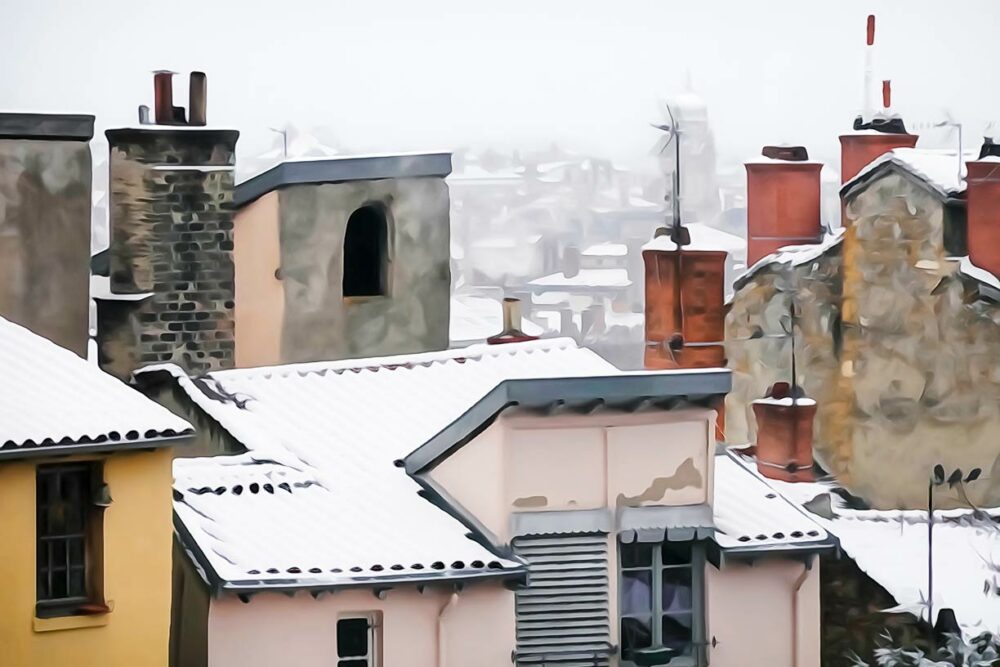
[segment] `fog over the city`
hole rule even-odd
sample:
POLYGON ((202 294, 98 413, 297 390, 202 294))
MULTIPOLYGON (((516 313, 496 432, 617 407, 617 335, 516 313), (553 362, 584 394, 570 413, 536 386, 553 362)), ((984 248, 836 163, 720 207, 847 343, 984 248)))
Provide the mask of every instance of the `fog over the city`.
POLYGON ((798 0, 680 2, 568 0, 493 2, 460 0, 284 1, 238 0, 102 1, 2 0, 0 38, 10 59, 0 71, 0 106, 10 110, 83 111, 97 115, 98 129, 134 122, 136 105, 152 100, 151 69, 204 70, 209 74, 209 122, 241 129, 240 157, 267 151, 275 138, 267 128, 290 122, 303 126, 326 125, 341 144, 353 150, 381 151, 481 145, 509 148, 547 145, 553 141, 576 150, 622 159, 642 154, 654 140, 649 128, 658 98, 682 87, 688 70, 709 107, 721 158, 741 160, 767 142, 806 143, 819 156, 836 158, 837 136, 860 106, 864 15, 875 12, 879 25, 876 77, 892 79, 898 107, 909 118, 931 121, 945 108, 972 128, 991 119, 986 113, 1000 108, 993 43, 1000 20, 1000 3, 990 0, 943 3, 939 0, 802 2, 798 0))
MULTIPOLYGON (((502 294, 520 296, 528 333, 573 336, 623 367, 639 367, 644 344, 642 246, 670 219, 668 195, 673 149, 657 158, 654 148, 664 135, 650 124, 667 122, 663 100, 670 98, 682 131, 680 212, 693 237, 727 249, 727 285, 746 268, 745 162, 768 144, 804 144, 813 160, 823 161, 821 225, 828 230, 840 225, 838 134, 848 131, 862 106, 866 15, 877 15, 872 94, 884 78, 892 80, 892 107, 926 146, 956 148, 961 122, 967 148, 978 146, 984 133, 1000 131, 1000 94, 993 51, 1000 1, 968 0, 945 7, 939 0, 842 0, 831 2, 717 0, 708 2, 567 0, 498 2, 373 0, 364 2, 180 0, 165 3, 113 0, 91 3, 45 0, 3 0, 0 39, 17 60, 0 69, 0 106, 10 110, 96 114, 93 249, 107 247, 107 150, 103 129, 137 123, 137 105, 152 103, 152 69, 202 70, 208 74, 208 123, 240 129, 236 175, 244 180, 285 158, 445 149, 454 153, 451 187, 452 340, 468 343, 497 332, 502 294)), ((175 83, 175 104, 187 105, 186 80, 175 83)))

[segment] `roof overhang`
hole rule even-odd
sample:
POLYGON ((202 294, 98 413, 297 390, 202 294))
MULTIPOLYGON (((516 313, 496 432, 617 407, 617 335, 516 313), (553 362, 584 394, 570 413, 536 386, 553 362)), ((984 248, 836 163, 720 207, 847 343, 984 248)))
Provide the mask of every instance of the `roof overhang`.
POLYGON ((451 154, 446 152, 416 154, 336 157, 321 159, 306 159, 285 161, 235 186, 233 202, 234 207, 241 207, 274 190, 293 185, 319 184, 360 181, 409 178, 446 177, 451 173, 451 154))
POLYGON ((136 450, 150 450, 190 444, 194 436, 193 432, 134 440, 106 440, 99 442, 88 441, 76 442, 62 442, 51 444, 41 444, 6 446, 0 447, 0 461, 28 458, 71 456, 84 454, 107 453, 136 450))
POLYGON ((598 409, 615 409, 633 411, 646 407, 670 410, 685 402, 706 402, 729 393, 732 383, 731 372, 727 369, 692 369, 694 370, 611 375, 605 376, 506 380, 469 408, 464 414, 406 457, 402 463, 409 475, 418 475, 431 469, 470 441, 506 409, 516 407, 552 412, 557 409, 590 413, 598 409))
POLYGON ((0 139, 63 141, 77 141, 86 142, 93 138, 95 117, 91 115, 75 114, 12 113, 0 113, 0 139))

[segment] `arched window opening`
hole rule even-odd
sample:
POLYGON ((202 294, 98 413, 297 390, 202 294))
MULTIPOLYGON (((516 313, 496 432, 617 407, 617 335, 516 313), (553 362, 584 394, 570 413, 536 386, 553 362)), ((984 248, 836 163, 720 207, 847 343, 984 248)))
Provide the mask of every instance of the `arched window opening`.
POLYGON ((349 218, 346 229, 343 253, 343 296, 347 297, 383 295, 387 293, 387 268, 388 264, 387 241, 388 234, 386 216, 379 206, 367 205, 356 210, 349 218))

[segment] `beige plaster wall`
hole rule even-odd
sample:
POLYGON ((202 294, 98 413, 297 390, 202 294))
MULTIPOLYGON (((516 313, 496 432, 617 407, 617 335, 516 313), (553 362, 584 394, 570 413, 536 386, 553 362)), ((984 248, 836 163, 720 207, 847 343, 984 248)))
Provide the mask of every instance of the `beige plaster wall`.
POLYGON ((802 581, 797 603, 793 603, 794 589, 804 571, 802 562, 775 559, 759 561, 752 565, 728 563, 721 570, 706 564, 706 625, 709 657, 712 667, 743 667, 761 665, 769 667, 820 667, 820 618, 819 563, 815 562, 802 581), (716 647, 710 646, 713 638, 717 641, 716 647))
POLYGON ((281 335, 284 312, 284 289, 275 272, 280 269, 281 261, 279 238, 279 197, 277 192, 271 192, 238 210, 235 217, 234 237, 236 346, 236 367, 245 367, 281 364, 281 335))
POLYGON ((452 603, 452 592, 444 588, 426 588, 422 594, 414 587, 392 589, 380 600, 368 589, 349 590, 323 595, 317 600, 308 594, 298 593, 294 597, 273 593, 254 595, 247 604, 230 594, 212 601, 209 617, 208 663, 210 667, 271 667, 276 664, 303 667, 329 667, 336 664, 336 625, 338 618, 376 613, 380 621, 380 667, 461 667, 472 665, 487 667, 509 667, 511 651, 514 645, 514 616, 513 593, 497 583, 484 583, 465 588, 452 603), (439 651, 439 621, 442 617, 441 646, 439 651))
POLYGON ((693 504, 711 502, 712 465, 715 442, 711 428, 716 412, 706 409, 685 409, 676 411, 633 414, 600 413, 590 416, 535 417, 521 414, 505 415, 434 469, 430 476, 502 541, 507 541, 511 512, 594 509, 604 507, 693 504))

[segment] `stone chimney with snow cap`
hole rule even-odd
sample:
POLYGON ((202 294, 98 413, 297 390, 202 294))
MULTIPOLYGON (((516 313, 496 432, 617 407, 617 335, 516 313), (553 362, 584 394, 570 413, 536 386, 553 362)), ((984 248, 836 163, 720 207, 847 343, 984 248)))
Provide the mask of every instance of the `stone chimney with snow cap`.
MULTIPOLYGON (((191 73, 190 113, 172 103, 172 72, 154 72, 154 124, 142 123, 130 128, 107 130, 110 151, 110 277, 107 292, 98 296, 98 346, 100 367, 122 379, 141 366, 166 362, 178 363, 190 375, 233 366, 234 355, 234 319, 233 208, 235 149, 238 131, 205 127, 207 88, 204 73, 191 73)), ((140 118, 148 118, 148 110, 140 110, 140 118)))
POLYGON ((821 220, 821 178, 822 163, 810 161, 807 150, 801 146, 765 146, 760 157, 746 162, 748 207, 747 211, 748 267, 783 246, 819 243, 824 235, 821 220))
POLYGON ((969 259, 972 264, 991 273, 1000 278, 1000 144, 995 143, 991 138, 985 138, 978 160, 967 162, 966 193, 967 232, 969 259))
POLYGON ((94 117, 89 115, 22 113, 0 113, 0 315, 83 357, 87 354, 89 297, 88 290, 91 226, 92 161, 89 142, 93 135, 94 117))

